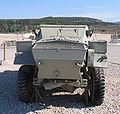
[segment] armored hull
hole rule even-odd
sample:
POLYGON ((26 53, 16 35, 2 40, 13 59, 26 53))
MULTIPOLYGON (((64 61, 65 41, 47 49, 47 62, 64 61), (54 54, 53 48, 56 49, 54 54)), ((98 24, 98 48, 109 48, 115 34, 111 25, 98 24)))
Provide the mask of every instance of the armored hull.
POLYGON ((25 102, 36 101, 41 101, 43 102, 42 96, 46 95, 45 94, 44 91, 52 90, 56 88, 61 88, 61 89, 69 92, 73 92, 78 88, 84 88, 84 90, 83 97, 86 103, 90 102, 96 105, 100 105, 102 104, 104 100, 105 86, 105 78, 103 68, 107 67, 107 42, 105 41, 91 41, 91 39, 90 38, 93 32, 92 31, 88 29, 87 25, 41 25, 39 30, 38 31, 38 32, 34 30, 36 36, 34 40, 27 40, 19 41, 15 44, 17 44, 17 50, 14 63, 16 64, 20 64, 22 65, 19 70, 18 72, 17 87, 17 95, 19 99, 20 100, 25 102))

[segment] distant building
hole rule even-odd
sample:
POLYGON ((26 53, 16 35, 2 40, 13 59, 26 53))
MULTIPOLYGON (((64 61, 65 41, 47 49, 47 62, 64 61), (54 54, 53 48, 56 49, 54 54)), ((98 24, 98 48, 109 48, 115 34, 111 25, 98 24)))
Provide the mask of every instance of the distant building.
POLYGON ((115 43, 120 44, 120 35, 112 35, 111 38, 111 43, 115 43))
POLYGON ((111 34, 103 34, 97 33, 93 33, 92 37, 91 37, 93 41, 104 40, 108 41, 106 42, 111 42, 111 34))

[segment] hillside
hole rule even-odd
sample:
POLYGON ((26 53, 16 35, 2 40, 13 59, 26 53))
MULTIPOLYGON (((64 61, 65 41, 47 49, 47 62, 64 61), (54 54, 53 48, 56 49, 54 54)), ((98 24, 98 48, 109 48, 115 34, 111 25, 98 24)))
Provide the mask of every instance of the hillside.
POLYGON ((90 29, 91 29, 95 32, 100 33, 113 33, 113 35, 116 31, 117 29, 119 32, 120 24, 105 22, 104 22, 101 20, 92 18, 82 17, 44 17, 46 18, 34 19, 0 19, 0 33, 12 33, 16 32, 18 33, 25 32, 29 32, 34 28, 38 28, 40 24, 56 24, 61 25, 59 24, 64 25, 64 24, 67 25, 84 25, 82 24, 88 25, 90 29))

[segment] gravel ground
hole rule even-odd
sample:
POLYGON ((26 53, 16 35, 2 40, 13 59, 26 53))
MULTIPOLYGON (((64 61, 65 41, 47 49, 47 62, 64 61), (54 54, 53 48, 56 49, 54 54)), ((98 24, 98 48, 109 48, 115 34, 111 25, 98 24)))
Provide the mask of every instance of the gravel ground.
POLYGON ((82 100, 81 97, 81 96, 71 94, 64 92, 60 92, 56 93, 52 96, 47 96, 44 98, 45 106, 44 104, 36 103, 27 104, 19 101, 17 98, 16 93, 16 84, 17 72, 20 66, 15 66, 12 64, 14 56, 14 48, 10 49, 7 50, 7 58, 5 62, 2 63, 4 64, 0 66, 0 114, 120 114, 120 85, 119 87, 120 81, 120 46, 116 45, 109 45, 108 48, 108 67, 105 71, 106 79, 106 90, 105 99, 104 103, 100 106, 94 107, 92 105, 86 106, 85 105, 82 100))

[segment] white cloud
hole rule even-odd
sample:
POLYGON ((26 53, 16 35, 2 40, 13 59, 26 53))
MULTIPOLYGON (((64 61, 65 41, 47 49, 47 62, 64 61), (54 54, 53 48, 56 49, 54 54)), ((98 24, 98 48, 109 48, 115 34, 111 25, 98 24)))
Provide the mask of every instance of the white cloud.
POLYGON ((90 17, 100 19, 104 21, 114 22, 119 21, 120 21, 120 14, 116 13, 88 13, 84 14, 79 15, 85 17, 90 17))

